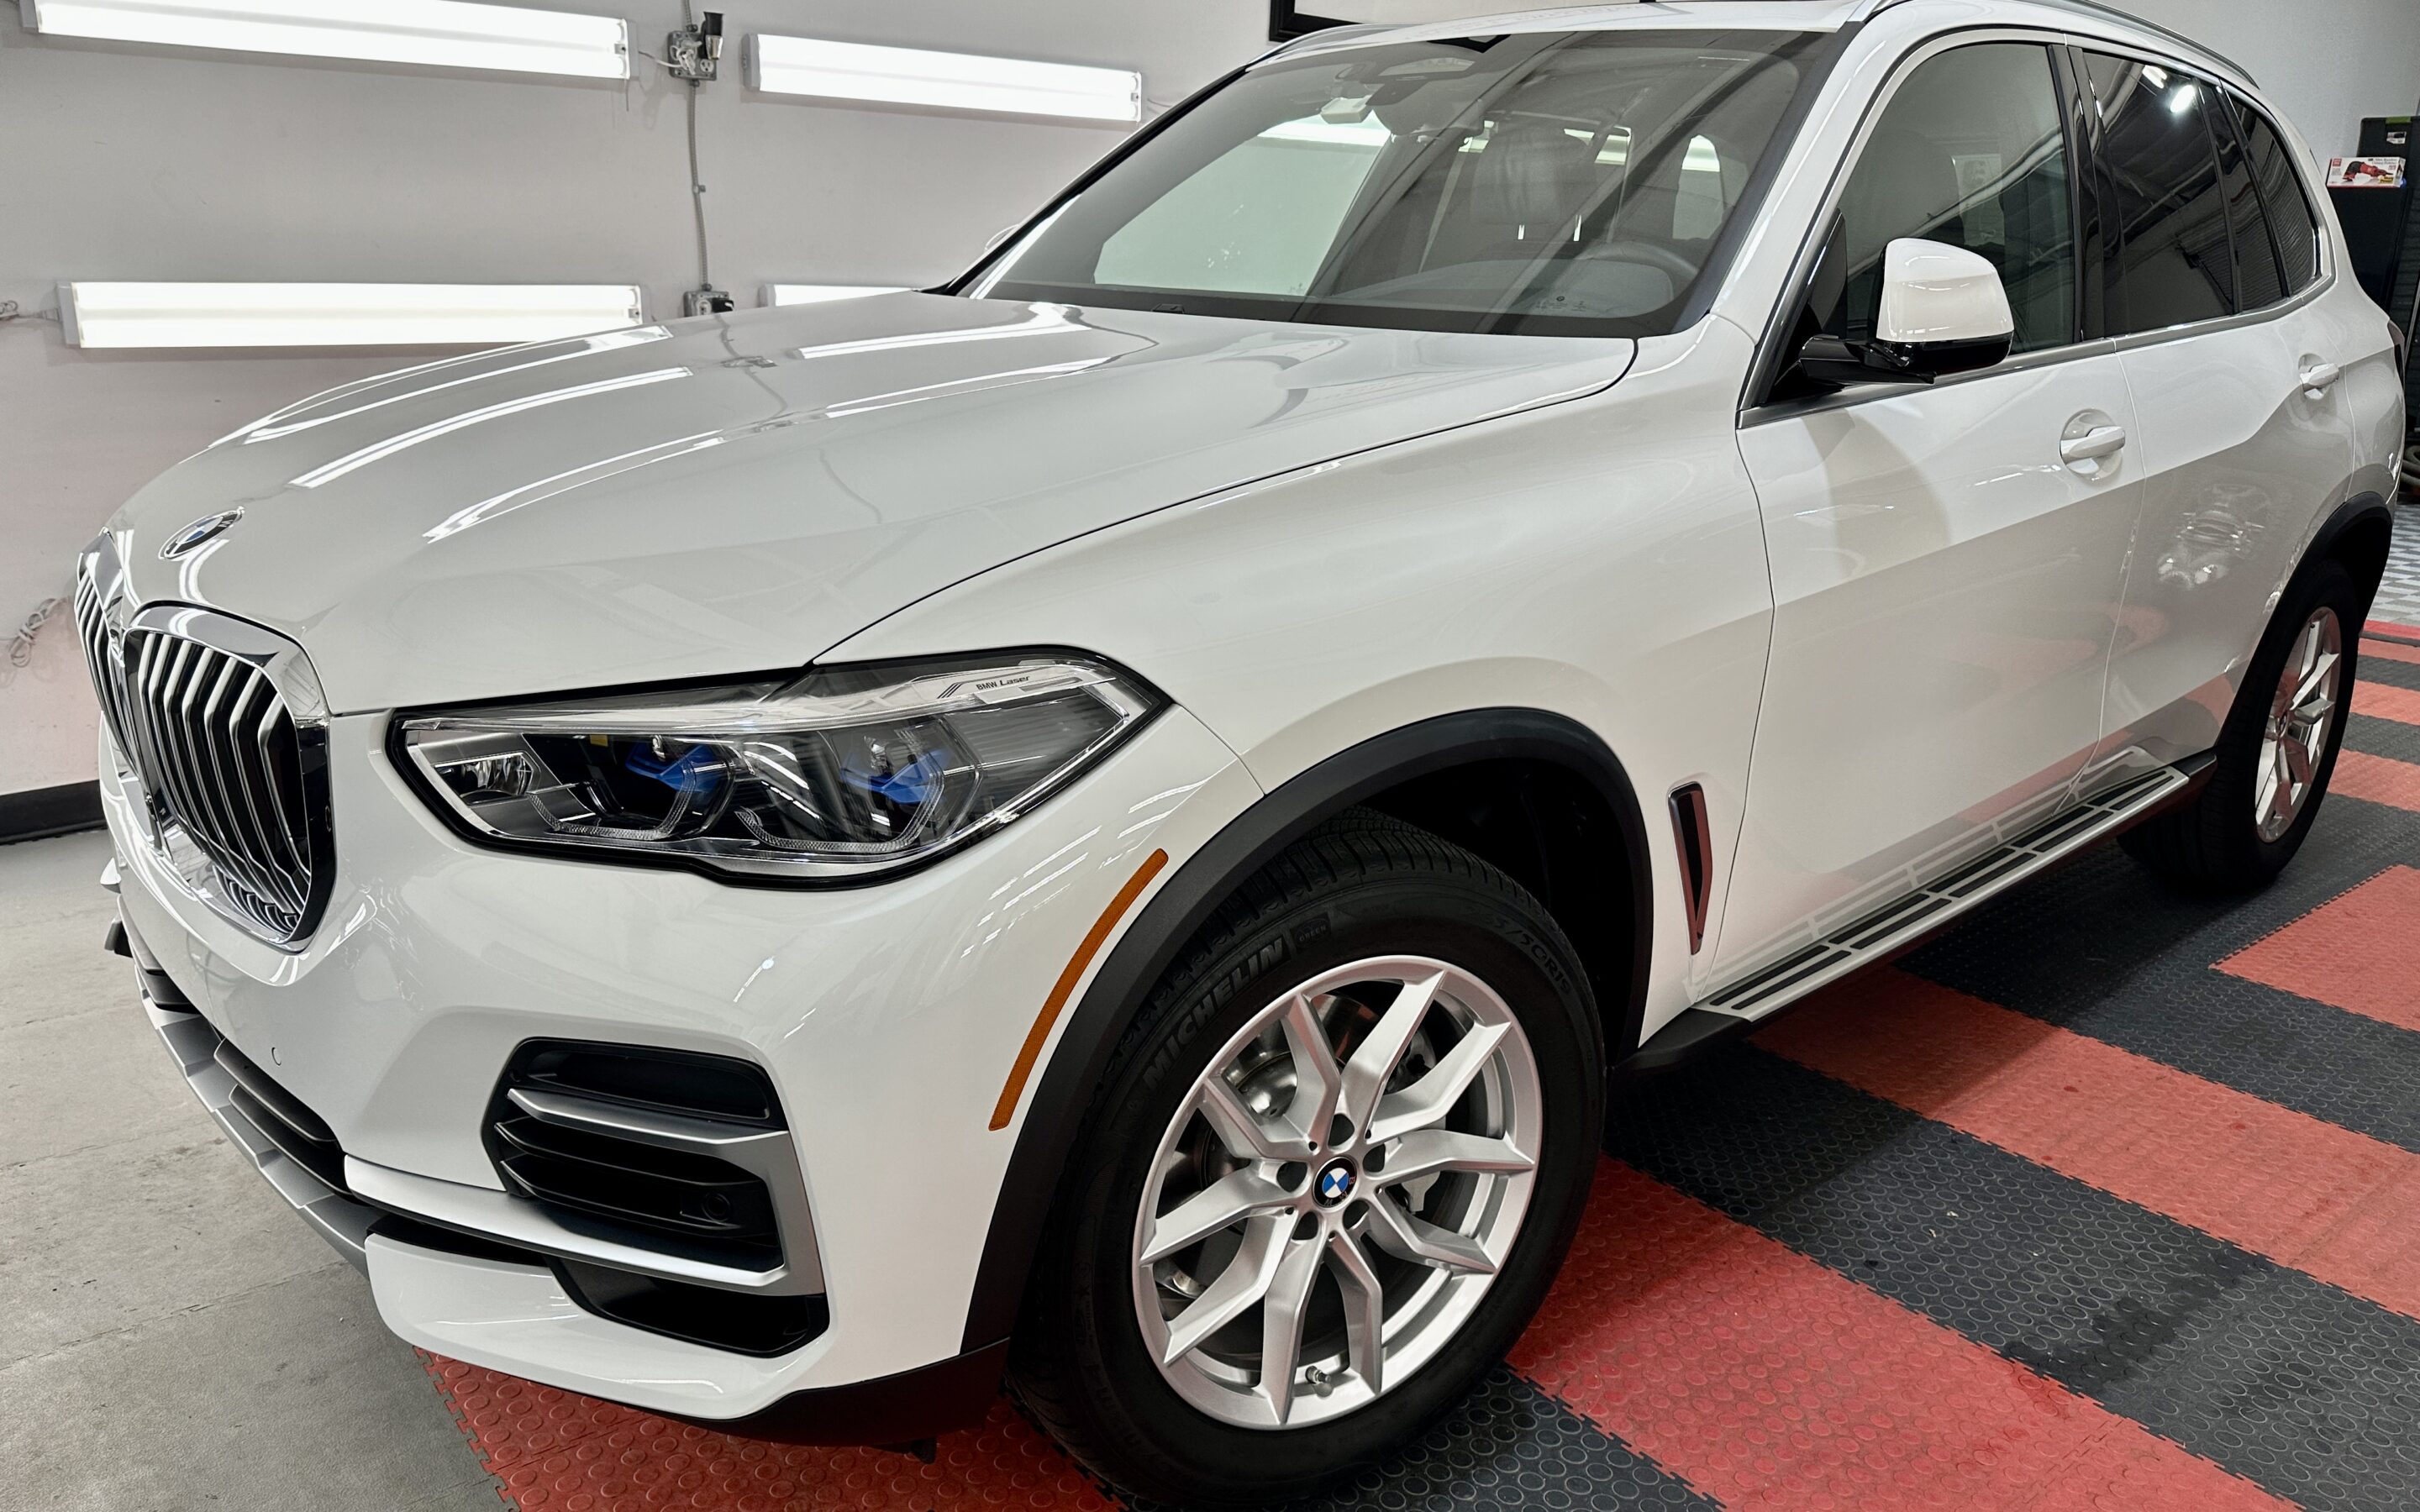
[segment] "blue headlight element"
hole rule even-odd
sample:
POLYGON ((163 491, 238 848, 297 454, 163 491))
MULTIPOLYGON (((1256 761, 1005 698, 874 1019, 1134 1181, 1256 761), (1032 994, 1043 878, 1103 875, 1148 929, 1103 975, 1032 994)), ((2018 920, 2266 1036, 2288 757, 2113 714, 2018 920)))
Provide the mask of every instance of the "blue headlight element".
POLYGON ((679 757, 668 763, 656 757, 646 745, 634 746, 624 762, 629 771, 658 780, 674 789, 696 796, 710 793, 722 781, 722 770, 712 747, 694 745, 679 757))
POLYGON ((433 802, 484 838, 604 854, 683 857, 712 872, 832 880, 874 875, 927 859, 1009 824, 1094 763, 1165 704, 1157 692, 1100 658, 1048 648, 809 669, 799 676, 409 717, 399 722, 398 740, 433 802))
POLYGON ((909 766, 888 774, 870 773, 852 764, 844 765, 840 774, 846 784, 905 807, 918 807, 937 796, 952 763, 946 748, 928 750, 909 766))

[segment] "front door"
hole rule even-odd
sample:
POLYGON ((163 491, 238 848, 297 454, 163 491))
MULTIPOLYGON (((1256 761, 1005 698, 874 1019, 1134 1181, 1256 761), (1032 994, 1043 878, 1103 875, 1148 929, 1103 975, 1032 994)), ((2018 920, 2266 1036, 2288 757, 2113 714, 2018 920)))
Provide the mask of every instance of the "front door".
POLYGON ((1860 386, 1827 394, 1786 372, 1743 426, 1740 441, 1761 501, 1776 603, 1769 672, 1755 741, 1743 835, 1714 973, 1732 979, 1938 876, 2065 798, 2099 736, 2106 666, 2139 493, 2125 441, 2135 423, 2126 378, 2114 349, 2081 344, 2071 160, 2050 44, 2001 40, 1946 48, 1906 69, 1858 151, 1790 341, 1822 331, 1857 340, 1871 334, 1883 250, 1893 238, 1916 237, 1971 248, 2000 268, 2017 320, 2014 353, 2002 367, 1925 387, 1860 386))

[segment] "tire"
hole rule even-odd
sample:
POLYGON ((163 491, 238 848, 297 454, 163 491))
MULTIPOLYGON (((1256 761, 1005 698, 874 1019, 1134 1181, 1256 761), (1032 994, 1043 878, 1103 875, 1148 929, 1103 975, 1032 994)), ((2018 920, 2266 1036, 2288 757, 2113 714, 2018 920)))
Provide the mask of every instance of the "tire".
POLYGON ((1027 1410, 1096 1473, 1132 1493, 1182 1504, 1261 1503, 1311 1492, 1406 1441, 1503 1356, 1539 1304, 1569 1245, 1590 1185, 1602 1120, 1606 1060, 1598 1017, 1577 956, 1543 905, 1472 853, 1372 810, 1353 810, 1300 841, 1237 889, 1156 986, 1115 1051, 1056 1199, 1011 1355, 1011 1384, 1027 1410), (1231 1159, 1230 1181, 1254 1172, 1288 1199, 1158 1260, 1149 1252, 1182 1224, 1182 1192, 1198 1197, 1231 1159), (1308 1299, 1281 1313, 1262 1300, 1170 1366, 1160 1361, 1229 1265, 1248 1272, 1247 1254, 1280 1255, 1267 1294, 1308 1299), (1447 1146, 1413 1132, 1370 1147, 1367 1139, 1445 1104, 1462 1151, 1535 1144, 1532 1169, 1452 1170, 1423 1187, 1388 1180, 1447 1146), (1213 1071, 1248 1102, 1275 1075, 1290 1082, 1281 1098, 1226 1110, 1254 1119, 1249 1132, 1202 1113, 1213 1071), (1283 1379, 1255 1364, 1280 1320, 1301 1319, 1283 1379), (1283 1165, 1233 1156, 1234 1147, 1290 1138, 1311 1154, 1283 1165), (1404 1024, 1412 1037, 1375 1107, 1371 1078, 1404 1024), (1373 1332, 1352 1299, 1384 1294, 1388 1326, 1373 1332), (1343 1053, 1322 1063, 1301 1049, 1314 1026, 1343 1053), (1404 1234, 1456 1259, 1414 1263, 1404 1234), (1340 1063, 1362 1069, 1315 1084, 1311 1071, 1340 1063), (1303 1131, 1334 1105, 1326 1144, 1303 1131), (1370 1204, 1421 1215, 1406 1229, 1370 1204), (1465 1266, 1493 1244, 1493 1274, 1465 1266), (1453 1066, 1481 1068, 1452 1093, 1453 1066), (1374 1110, 1368 1129, 1352 1129, 1353 1107, 1374 1110))
POLYGON ((2354 678, 2358 638, 2369 599, 2342 563, 2329 559, 2300 578, 2281 601, 2219 735, 2211 777, 2192 801, 2150 820, 2121 837, 2121 846, 2151 872, 2189 891, 2218 894, 2249 892, 2269 886, 2300 849, 2321 805, 2340 748, 2354 678), (2314 635, 2323 654, 2333 644, 2332 681, 2322 723, 2312 734, 2271 744, 2282 713, 2280 703, 2290 658, 2298 676, 2314 635), (2263 783, 2277 750, 2295 763, 2304 746, 2310 748, 2306 776, 2291 767, 2283 786, 2263 783), (2263 801, 2277 791, 2290 798, 2284 812, 2263 801))

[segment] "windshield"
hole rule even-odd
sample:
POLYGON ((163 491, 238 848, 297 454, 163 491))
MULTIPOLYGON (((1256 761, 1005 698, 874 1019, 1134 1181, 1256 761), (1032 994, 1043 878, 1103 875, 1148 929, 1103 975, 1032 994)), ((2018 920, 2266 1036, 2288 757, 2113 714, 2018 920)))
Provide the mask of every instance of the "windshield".
POLYGON ((1657 30, 1534 34, 1366 46, 1275 60, 1253 69, 1166 124, 975 273, 962 290, 971 295, 1307 322, 1548 334, 1645 335, 1673 331, 1726 226, 1747 193, 1822 36, 1806 32, 1657 30))

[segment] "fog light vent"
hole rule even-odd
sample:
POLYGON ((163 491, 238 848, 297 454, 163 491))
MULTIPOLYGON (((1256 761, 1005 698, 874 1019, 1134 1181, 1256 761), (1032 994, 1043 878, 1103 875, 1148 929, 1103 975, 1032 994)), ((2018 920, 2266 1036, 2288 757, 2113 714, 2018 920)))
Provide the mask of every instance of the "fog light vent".
POLYGON ((746 1060, 684 1052, 542 1040, 517 1049, 489 1106, 487 1148, 509 1191, 548 1207, 560 1222, 628 1243, 723 1265, 767 1271, 814 1256, 795 1150, 768 1077, 746 1060))

